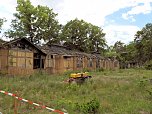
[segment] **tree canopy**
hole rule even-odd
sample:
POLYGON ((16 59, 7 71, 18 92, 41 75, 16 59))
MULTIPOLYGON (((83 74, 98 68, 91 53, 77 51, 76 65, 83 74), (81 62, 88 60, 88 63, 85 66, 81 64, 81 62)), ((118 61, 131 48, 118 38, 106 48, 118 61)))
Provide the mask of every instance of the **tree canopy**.
POLYGON ((16 38, 20 38, 25 37, 29 39, 32 42, 36 44, 40 42, 40 40, 43 40, 49 43, 62 43, 66 46, 70 47, 71 49, 75 49, 86 52, 94 52, 92 51, 104 52, 104 50, 107 45, 104 36, 105 38, 105 33, 103 33, 103 29, 90 23, 85 22, 84 20, 80 20, 76 19, 69 21, 66 25, 62 26, 58 21, 56 18, 57 14, 53 13, 53 9, 51 9, 46 6, 42 6, 38 5, 39 6, 33 6, 30 1, 31 0, 17 0, 17 4, 16 11, 14 14, 15 19, 13 19, 11 23, 11 27, 5 34, 7 37, 15 39, 16 38))
POLYGON ((134 41, 133 41, 126 45, 120 41, 117 41, 112 48, 111 51, 108 52, 112 53, 116 55, 120 62, 125 63, 129 62, 130 61, 134 62, 138 62, 141 66, 145 64, 147 62, 152 61, 152 23, 149 23, 144 26, 146 27, 144 27, 139 31, 137 31, 137 33, 135 35, 134 41))
POLYGON ((114 45, 113 49, 114 47, 114 49, 117 53, 124 52, 125 48, 125 44, 123 42, 119 41, 117 41, 114 45))
POLYGON ((7 21, 6 20, 5 18, 0 18, 0 34, 1 32, 3 23, 7 21))
POLYGON ((143 62, 149 61, 152 60, 152 23, 149 23, 144 26, 146 27, 143 27, 141 31, 137 31, 136 35, 135 36, 135 41, 136 45, 134 46, 136 46, 138 58, 137 57, 138 61, 143 62))
POLYGON ((106 45, 106 42, 104 37, 105 35, 106 34, 102 32, 104 31, 99 27, 86 22, 83 20, 81 20, 75 19, 70 21, 64 26, 63 27, 61 35, 61 38, 64 43, 64 45, 69 46, 71 48, 80 50, 86 52, 99 51, 97 52, 102 51, 103 51, 106 45))
POLYGON ((25 37, 31 39, 29 40, 35 43, 40 43, 38 42, 42 39, 46 41, 50 41, 55 42, 58 40, 58 36, 60 28, 60 26, 58 22, 55 18, 56 18, 57 14, 54 13, 52 9, 50 9, 46 6, 41 6, 39 5, 35 7, 31 4, 30 0, 17 0, 17 4, 16 13, 14 13, 15 18, 11 23, 11 29, 6 32, 6 36, 10 37, 11 38, 18 38, 25 37))

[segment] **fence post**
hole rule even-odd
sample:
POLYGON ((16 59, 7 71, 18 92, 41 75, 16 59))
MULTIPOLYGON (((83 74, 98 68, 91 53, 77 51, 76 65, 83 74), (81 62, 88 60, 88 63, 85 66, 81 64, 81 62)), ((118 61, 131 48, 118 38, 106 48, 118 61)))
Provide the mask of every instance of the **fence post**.
MULTIPOLYGON (((14 114, 17 114, 18 112, 18 101, 14 96, 14 114)), ((18 93, 16 90, 16 95, 18 93)))

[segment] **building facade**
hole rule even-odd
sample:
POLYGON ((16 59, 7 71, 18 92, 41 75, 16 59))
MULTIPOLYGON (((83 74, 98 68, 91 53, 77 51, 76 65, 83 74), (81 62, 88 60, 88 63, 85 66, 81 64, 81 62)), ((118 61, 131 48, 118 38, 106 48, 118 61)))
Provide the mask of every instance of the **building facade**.
POLYGON ((53 45, 46 45, 39 47, 30 42, 28 39, 24 38, 19 38, 21 39, 16 39, 9 42, 3 43, 0 47, 0 72, 4 74, 11 75, 30 75, 37 72, 41 71, 46 73, 49 74, 63 73, 68 71, 72 71, 95 70, 107 69, 108 70, 114 70, 119 69, 119 63, 116 59, 112 58, 106 58, 102 57, 99 53, 94 53, 90 54, 82 52, 75 50, 71 50, 66 47, 59 45, 51 44, 53 45))

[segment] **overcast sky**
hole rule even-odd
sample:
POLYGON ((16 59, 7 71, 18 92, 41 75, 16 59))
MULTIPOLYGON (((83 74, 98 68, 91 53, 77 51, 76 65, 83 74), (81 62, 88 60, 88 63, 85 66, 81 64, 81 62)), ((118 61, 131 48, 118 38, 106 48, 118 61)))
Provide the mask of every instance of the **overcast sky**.
MULTIPOLYGON (((53 9, 54 12, 58 14, 57 18, 61 24, 65 24, 69 21, 76 18, 85 20, 86 21, 98 26, 102 28, 106 34, 106 40, 109 45, 113 44, 117 41, 121 41, 125 43, 127 43, 133 40, 134 38, 134 34, 148 23, 152 23, 152 0, 31 0, 32 4, 36 6, 37 5, 42 5, 47 6, 53 9)), ((4 0, 0 2, 0 18, 1 18, 5 17, 8 21, 4 24, 3 29, 6 30, 10 28, 9 25, 13 17, 13 13, 17 12, 16 11, 16 7, 17 5, 16 0, 4 0)))

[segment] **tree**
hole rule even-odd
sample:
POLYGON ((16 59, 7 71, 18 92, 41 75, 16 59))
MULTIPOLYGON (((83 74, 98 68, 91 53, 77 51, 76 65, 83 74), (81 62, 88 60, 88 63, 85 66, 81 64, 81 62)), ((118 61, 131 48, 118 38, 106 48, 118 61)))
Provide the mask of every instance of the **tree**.
POLYGON ((122 68, 126 68, 127 66, 126 67, 127 63, 126 65, 127 61, 127 57, 128 53, 126 49, 127 47, 125 44, 120 41, 117 41, 114 45, 113 47, 116 53, 117 57, 116 58, 118 59, 120 63, 120 67, 122 68))
POLYGON ((115 52, 117 51, 115 50, 113 45, 109 46, 108 47, 106 50, 105 56, 108 57, 117 57, 118 55, 119 54, 115 52))
MULTIPOLYGON (((0 34, 1 32, 3 23, 7 21, 6 20, 5 18, 0 18, 0 34)), ((4 40, 0 38, 0 43, 1 45, 4 41, 4 40)))
POLYGON ((87 37, 87 35, 86 37, 88 27, 87 23, 82 20, 80 21, 77 19, 69 21, 64 27, 63 25, 63 27, 61 35, 62 40, 64 43, 64 45, 68 46, 73 49, 77 48, 79 50, 83 50, 84 52, 84 46, 86 45, 87 39, 86 41, 87 37), (84 44, 83 41, 85 41, 84 44), (83 44, 82 46, 82 42, 83 44))
POLYGON ((6 20, 5 18, 0 18, 0 34, 1 32, 3 23, 7 21, 6 20))
POLYGON ((64 43, 64 45, 68 46, 73 49, 77 49, 85 52, 98 51, 99 51, 103 50, 106 44, 106 42, 104 38, 105 34, 101 28, 93 25, 89 23, 88 23, 83 20, 82 20, 75 19, 70 21, 64 26, 63 27, 63 28, 61 36, 62 40, 64 43))
POLYGON ((135 40, 136 46, 135 44, 137 51, 137 55, 138 55, 137 57, 139 58, 137 58, 140 63, 146 63, 144 62, 152 60, 152 23, 149 23, 144 26, 146 27, 143 27, 141 31, 137 31, 137 32, 135 36, 135 40))
POLYGON ((113 47, 117 53, 120 53, 125 51, 125 49, 124 51, 125 47, 124 43, 120 42, 122 41, 117 41, 114 45, 114 47, 113 47))
POLYGON ((17 11, 17 13, 14 13, 15 18, 11 23, 11 29, 6 32, 6 36, 10 37, 11 38, 18 38, 25 37, 27 38, 31 41, 35 43, 40 43, 38 42, 42 39, 46 41, 55 42, 59 41, 58 40, 58 36, 60 28, 58 21, 54 18, 58 15, 54 13, 52 9, 49 9, 49 8, 45 6, 41 6, 39 5, 35 7, 31 4, 30 0, 17 0, 17 4, 18 4, 16 9, 17 11))
POLYGON ((126 61, 136 61, 137 57, 137 50, 135 46, 136 45, 134 41, 130 42, 127 46, 126 44, 126 59, 125 57, 126 61))
POLYGON ((105 51, 105 49, 103 48, 107 47, 107 45, 105 39, 104 40, 105 33, 103 33, 103 31, 100 27, 90 24, 89 25, 89 40, 91 41, 90 44, 91 42, 90 47, 90 51, 95 51, 99 52, 100 51, 105 51))
POLYGON ((142 28, 142 30, 136 32, 134 41, 131 42, 127 45, 126 45, 120 41, 118 41, 114 44, 113 48, 109 49, 108 54, 109 55, 116 54, 113 52, 116 52, 117 58, 119 60, 120 64, 121 67, 122 65, 122 67, 128 64, 125 63, 132 62, 138 62, 138 63, 140 66, 145 64, 146 63, 151 64, 152 58, 152 23, 149 23, 145 25, 146 26, 142 28))

